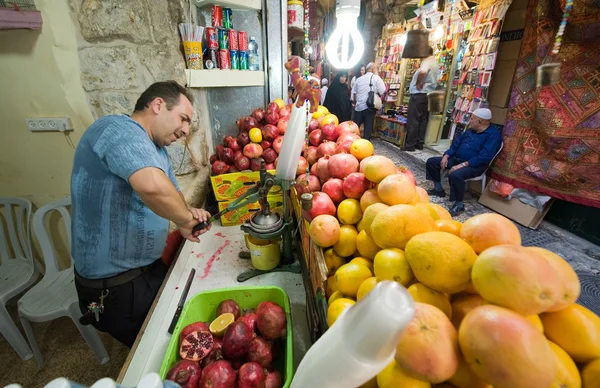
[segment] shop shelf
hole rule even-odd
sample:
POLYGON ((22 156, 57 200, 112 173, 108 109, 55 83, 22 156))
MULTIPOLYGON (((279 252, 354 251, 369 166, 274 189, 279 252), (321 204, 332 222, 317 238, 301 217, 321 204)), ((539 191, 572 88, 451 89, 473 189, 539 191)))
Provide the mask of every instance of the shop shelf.
POLYGON ((186 70, 186 78, 188 87, 197 88, 235 87, 252 86, 264 86, 265 80, 265 76, 263 71, 230 70, 211 69, 213 70, 186 70))
POLYGON ((212 5, 218 5, 224 7, 231 8, 235 10, 260 10, 262 1, 260 0, 194 0, 195 5, 198 7, 202 7, 212 5))

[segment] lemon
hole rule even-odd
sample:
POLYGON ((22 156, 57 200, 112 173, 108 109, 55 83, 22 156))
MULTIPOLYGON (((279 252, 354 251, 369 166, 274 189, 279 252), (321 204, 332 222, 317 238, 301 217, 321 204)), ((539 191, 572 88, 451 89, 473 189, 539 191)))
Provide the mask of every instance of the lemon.
POLYGON ((357 298, 357 301, 362 299, 365 296, 374 288, 377 283, 377 279, 376 277, 372 277, 367 279, 366 279, 360 286, 358 290, 356 298, 357 298))
POLYGON ((224 313, 211 322, 209 329, 212 334, 218 337, 222 337, 226 331, 227 327, 235 321, 235 316, 231 313, 224 313))
POLYGON ((337 270, 340 267, 346 263, 345 259, 336 253, 332 247, 324 251, 324 260, 329 272, 327 273, 332 276, 337 270))
POLYGON ((363 139, 357 139, 351 144, 350 149, 350 153, 354 156, 360 161, 365 158, 371 156, 374 152, 374 148, 372 144, 369 140, 363 139))
POLYGON ((371 272, 372 274, 373 272, 373 265, 372 261, 362 257, 355 257, 349 262, 352 263, 353 263, 366 266, 371 272))
POLYGON ((372 237, 371 230, 372 223, 375 217, 381 212, 389 208, 389 206, 383 203, 375 203, 366 208, 360 223, 362 228, 368 235, 372 237))
POLYGON ((436 226, 438 231, 450 233, 460 237, 460 232, 462 228, 462 224, 458 221, 452 220, 440 219, 434 222, 436 226))
POLYGON ((425 381, 419 380, 411 376, 401 368, 397 361, 394 360, 377 375, 377 383, 379 388, 430 388, 431 384, 425 381))
POLYGON ((318 119, 318 118, 323 116, 329 112, 327 108, 321 105, 320 104, 317 108, 317 110, 312 114, 312 118, 314 119, 318 119))
MULTIPOLYGON (((401 204, 390 207, 378 213, 371 224, 371 236, 376 244, 383 248, 397 248, 404 249, 407 243, 412 237, 422 233, 433 231, 435 227, 434 222, 429 213, 423 209, 416 206, 428 204, 419 204, 414 206, 401 204)), ((372 207, 378 204, 367 207, 367 211, 372 207)))
POLYGON ((363 214, 360 206, 360 202, 355 199, 344 199, 338 206, 337 213, 337 217, 341 224, 352 225, 358 223, 361 219, 363 214))
POLYGON ((356 297, 358 289, 363 281, 372 276, 371 272, 366 266, 354 263, 348 263, 339 268, 334 275, 335 279, 336 288, 345 295, 352 297, 356 297))
POLYGON ((334 276, 329 276, 326 282, 326 296, 328 299, 332 295, 337 291, 338 291, 335 278, 334 276))
POLYGON ((365 225, 364 216, 362 220, 358 222, 356 226, 357 230, 359 233, 364 230, 366 233, 365 226, 365 225))
POLYGON ((330 305, 336 300, 342 298, 346 298, 341 292, 337 291, 336 291, 329 297, 328 301, 328 305, 330 305))
POLYGON ((450 320, 452 316, 452 308, 448 296, 445 294, 434 290, 420 283, 416 283, 408 287, 408 291, 412 296, 415 302, 425 303, 436 307, 442 311, 450 320))
POLYGON ((332 302, 328 308, 327 315, 328 325, 331 327, 339 317, 343 311, 355 304, 356 302, 350 299, 346 298, 340 298, 332 302))
POLYGON ((356 240, 358 233, 356 229, 353 225, 342 225, 340 228, 340 235, 339 240, 333 245, 333 249, 339 256, 345 257, 352 256, 356 251, 356 240))
POLYGON ((376 254, 381 248, 375 244, 374 240, 367 234, 365 230, 363 230, 358 233, 356 240, 356 245, 357 249, 361 256, 369 259, 373 260, 376 254))
POLYGON ((275 102, 280 109, 284 107, 285 106, 285 102, 281 98, 277 98, 272 102, 275 102))
POLYGON ((390 248, 388 249, 383 249, 376 254, 374 260, 374 273, 378 281, 387 280, 395 281, 406 286, 413 277, 412 271, 405 257, 405 253, 401 249, 395 248, 390 248))
POLYGON ((252 142, 256 143, 260 143, 262 140, 262 133, 260 129, 255 127, 255 128, 250 129, 249 133, 249 137, 252 142))

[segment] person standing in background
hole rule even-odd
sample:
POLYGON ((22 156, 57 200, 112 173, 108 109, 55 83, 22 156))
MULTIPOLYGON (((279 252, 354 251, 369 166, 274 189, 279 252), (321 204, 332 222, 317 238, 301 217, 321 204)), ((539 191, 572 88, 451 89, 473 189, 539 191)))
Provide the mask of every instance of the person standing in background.
POLYGON ((329 112, 337 116, 340 123, 341 122, 351 120, 352 108, 348 95, 347 74, 345 71, 339 71, 336 75, 327 92, 327 95, 322 104, 329 110, 329 112))
MULTIPOLYGON (((354 87, 356 80, 365 74, 366 74, 366 68, 365 66, 361 64, 359 68, 359 72, 356 76, 356 72, 355 70, 355 74, 352 78, 350 84, 350 89, 351 91, 355 88, 354 87)), ((355 96, 353 95, 352 94, 350 98, 353 102, 355 100, 355 96)))
POLYGON ((328 80, 327 78, 323 78, 321 81, 321 98, 320 103, 322 106, 324 102, 328 91, 328 80))
POLYGON ((381 96, 386 90, 385 84, 378 74, 378 67, 376 63, 371 62, 366 67, 366 74, 357 79, 352 90, 352 94, 354 97, 355 106, 352 119, 359 127, 364 123, 364 131, 363 138, 370 140, 374 123, 376 111, 367 107, 367 101, 370 90, 381 96))
POLYGON ((416 149, 422 150, 424 144, 428 120, 428 100, 427 93, 434 91, 436 89, 439 76, 439 65, 436 59, 433 55, 433 50, 430 46, 429 51, 429 57, 422 60, 419 68, 414 74, 410 86, 410 96, 406 129, 406 139, 402 151, 412 152, 416 149))

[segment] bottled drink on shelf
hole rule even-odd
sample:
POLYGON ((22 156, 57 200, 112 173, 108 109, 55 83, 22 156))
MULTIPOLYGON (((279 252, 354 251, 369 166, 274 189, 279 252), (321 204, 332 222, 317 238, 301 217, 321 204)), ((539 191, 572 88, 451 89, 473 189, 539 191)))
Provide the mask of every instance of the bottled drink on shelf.
POLYGON ((251 36, 250 38, 250 42, 248 46, 248 48, 249 70, 253 71, 257 71, 260 70, 260 64, 258 52, 258 45, 256 41, 255 37, 251 36))

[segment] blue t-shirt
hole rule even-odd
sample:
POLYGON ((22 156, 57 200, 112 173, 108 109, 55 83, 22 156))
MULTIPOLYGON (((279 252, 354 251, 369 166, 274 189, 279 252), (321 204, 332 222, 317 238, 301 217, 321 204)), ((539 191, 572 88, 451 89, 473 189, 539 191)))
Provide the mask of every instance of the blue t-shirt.
POLYGON ((154 167, 162 170, 179 190, 165 147, 157 147, 142 126, 126 115, 105 116, 93 123, 82 136, 75 153, 71 182, 72 218, 72 234, 71 251, 76 271, 85 278, 94 279, 110 277, 134 268, 145 266, 159 259, 165 247, 170 222, 159 216, 147 207, 129 184, 128 179, 135 171, 147 167, 154 167))
POLYGON ((451 147, 444 153, 446 155, 460 159, 468 162, 470 167, 477 167, 489 164, 499 150, 502 143, 502 135, 500 131, 491 126, 479 133, 472 130, 467 130, 451 143, 451 147))

